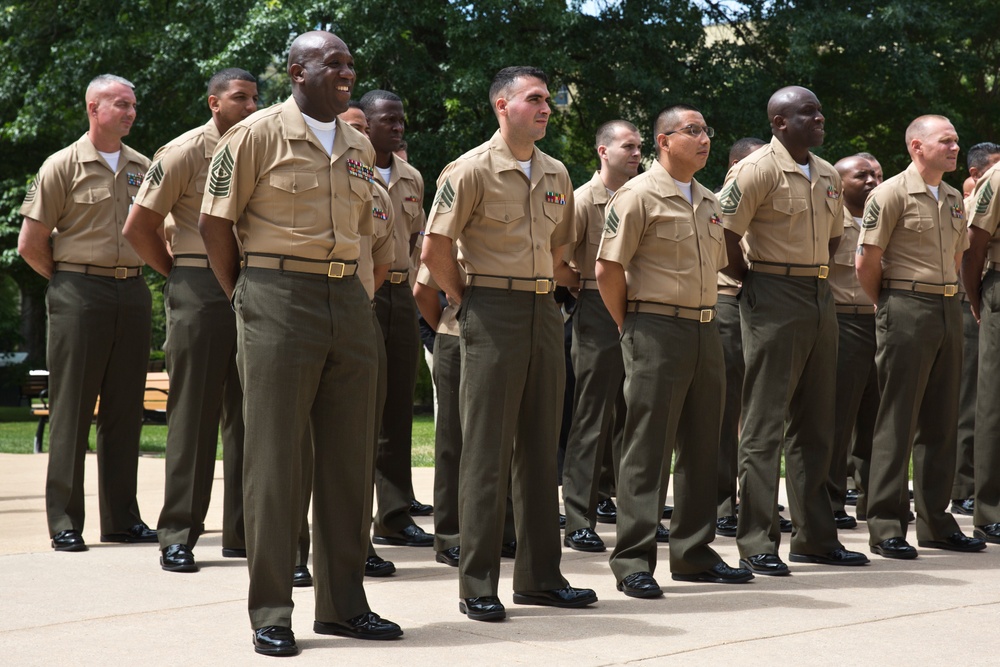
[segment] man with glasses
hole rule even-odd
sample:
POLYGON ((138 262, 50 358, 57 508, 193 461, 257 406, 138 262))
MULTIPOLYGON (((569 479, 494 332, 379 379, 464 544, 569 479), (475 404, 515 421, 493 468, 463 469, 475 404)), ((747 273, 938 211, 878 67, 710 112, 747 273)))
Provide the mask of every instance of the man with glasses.
POLYGON ((715 318, 716 273, 727 264, 719 200, 692 176, 706 165, 713 131, 696 108, 681 103, 662 109, 654 125, 657 160, 651 169, 622 186, 608 204, 602 241, 598 250, 596 274, 601 294, 609 313, 621 330, 625 375, 626 418, 618 489, 617 542, 610 560, 619 590, 634 598, 655 598, 663 594, 653 575, 657 558, 656 527, 661 516, 674 443, 678 449, 674 512, 671 519, 670 564, 673 580, 739 584, 754 578, 750 570, 729 568, 709 545, 714 538, 715 479, 725 374, 722 347, 715 318))
POLYGON ((777 554, 780 537, 777 500, 781 454, 784 447, 787 489, 792 523, 790 561, 840 565, 864 565, 869 560, 862 554, 845 550, 838 539, 826 484, 833 446, 837 339, 837 323, 832 293, 827 282, 830 261, 843 231, 841 178, 832 165, 812 154, 809 149, 823 144, 825 120, 817 96, 803 87, 780 88, 770 99, 766 108, 773 135, 770 145, 751 154, 733 168, 720 195, 729 263, 726 273, 743 283, 740 301, 746 372, 743 396, 743 422, 739 455, 739 484, 741 491, 737 536, 742 564, 763 575, 788 575, 790 570, 777 554), (745 235, 749 268, 739 246, 745 235))

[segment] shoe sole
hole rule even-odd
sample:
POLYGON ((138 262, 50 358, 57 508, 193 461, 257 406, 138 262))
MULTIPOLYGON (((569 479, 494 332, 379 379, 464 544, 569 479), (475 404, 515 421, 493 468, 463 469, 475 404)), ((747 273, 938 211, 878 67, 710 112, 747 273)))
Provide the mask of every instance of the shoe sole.
POLYGON ((292 586, 295 587, 312 587, 313 581, 311 577, 307 579, 309 580, 301 579, 297 581, 293 581, 292 586))
POLYGON ((569 609, 586 607, 598 601, 596 594, 592 596, 568 602, 551 600, 547 598, 538 597, 515 592, 513 595, 513 603, 523 605, 548 606, 559 608, 569 608, 569 609))
POLYGON ((918 540, 918 546, 926 548, 931 548, 966 553, 978 552, 986 549, 986 543, 972 548, 964 548, 956 547, 948 543, 933 541, 926 541, 918 540))
POLYGON ((723 584, 735 584, 746 583, 754 579, 754 574, 751 572, 744 576, 729 578, 725 578, 705 573, 691 574, 672 574, 672 579, 676 581, 691 582, 697 582, 723 584))
POLYGON ((409 511, 410 516, 415 517, 431 516, 433 513, 433 508, 428 509, 416 511, 412 510, 409 511))
POLYGON ((100 543, 124 543, 128 544, 149 543, 158 543, 158 538, 155 534, 150 538, 134 538, 129 536, 109 535, 100 535, 100 543))
POLYGON ((577 545, 567 538, 563 540, 565 546, 576 551, 592 553, 606 552, 606 545, 581 546, 577 545))
POLYGON ((255 652, 262 655, 274 657, 279 657, 294 656, 299 654, 299 649, 297 646, 293 646, 284 648, 272 648, 260 647, 255 644, 254 647, 255 652))
POLYGON ((80 552, 89 550, 89 548, 85 543, 62 546, 58 546, 53 543, 53 548, 55 551, 70 552, 80 552))
POLYGON ((839 522, 835 522, 838 530, 854 529, 858 525, 856 520, 852 518, 850 522, 845 521, 839 522))
POLYGON ((663 595, 662 589, 658 587, 654 589, 641 590, 628 588, 620 583, 617 586, 617 590, 623 592, 626 596, 638 599, 652 599, 662 597, 663 595))
POLYGON ((425 543, 421 542, 415 542, 399 538, 383 536, 373 536, 372 540, 374 544, 383 545, 414 547, 433 547, 433 537, 425 543))
POLYGON ((199 570, 197 564, 168 565, 164 563, 162 559, 160 561, 161 569, 168 572, 193 573, 199 570))
POLYGON ((740 559, 739 563, 741 567, 749 570, 756 575, 758 574, 766 576, 787 576, 791 574, 790 570, 786 565, 784 569, 776 570, 765 570, 753 567, 747 560, 740 559))
POLYGON ((439 563, 445 564, 452 567, 458 567, 459 563, 458 559, 452 559, 447 557, 440 554, 436 554, 435 561, 439 563))
POLYGON ((1000 536, 994 536, 990 535, 979 529, 974 529, 974 536, 985 541, 989 543, 1000 544, 1000 536))
POLYGON ((366 567, 364 576, 369 577, 375 578, 386 577, 390 576, 396 572, 396 568, 393 564, 392 567, 380 568, 376 570, 370 570, 366 567))
POLYGON ((909 552, 898 554, 888 553, 877 547, 871 547, 871 553, 890 559, 905 560, 910 560, 918 558, 918 553, 915 549, 909 552))
POLYGON ((363 640, 373 640, 377 641, 395 639, 405 634, 402 629, 375 634, 362 634, 345 627, 340 626, 333 624, 324 624, 320 625, 319 622, 314 622, 313 632, 317 634, 339 636, 363 640))
POLYGON ((474 612, 470 611, 464 601, 459 601, 459 609, 461 613, 466 615, 469 619, 479 621, 495 621, 504 620, 506 617, 506 611, 503 609, 487 612, 474 612))
POLYGON ((860 566, 869 564, 869 559, 850 561, 837 561, 814 555, 790 553, 789 558, 790 562, 803 563, 810 563, 833 566, 860 566))
POLYGON ((247 558, 246 550, 223 548, 222 551, 222 557, 227 558, 247 558))

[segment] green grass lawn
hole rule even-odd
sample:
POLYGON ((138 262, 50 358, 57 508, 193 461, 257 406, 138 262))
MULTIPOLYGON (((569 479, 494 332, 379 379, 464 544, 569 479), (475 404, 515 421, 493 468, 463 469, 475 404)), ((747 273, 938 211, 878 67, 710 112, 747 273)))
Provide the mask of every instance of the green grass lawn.
MULTIPOLYGON (((32 453, 34 436, 37 425, 37 419, 33 419, 28 408, 0 407, 0 453, 32 453)), ((434 431, 433 416, 428 413, 414 416, 411 460, 414 467, 432 467, 434 452, 434 431)), ((143 426, 140 441, 140 450, 144 455, 160 456, 164 455, 167 427, 162 425, 147 425, 143 426)), ((91 427, 89 439, 91 450, 96 447, 96 428, 91 427)), ((49 430, 46 426, 44 440, 47 452, 49 438, 49 430)), ((217 459, 222 457, 221 440, 217 452, 217 459)))

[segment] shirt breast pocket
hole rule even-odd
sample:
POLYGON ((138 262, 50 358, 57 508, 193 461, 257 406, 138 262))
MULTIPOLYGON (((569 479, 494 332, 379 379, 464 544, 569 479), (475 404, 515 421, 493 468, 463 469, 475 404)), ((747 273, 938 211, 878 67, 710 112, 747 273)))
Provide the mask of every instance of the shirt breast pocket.
POLYGON ((658 245, 662 248, 666 266, 678 269, 688 269, 695 265, 697 261, 696 253, 687 250, 685 242, 695 234, 694 226, 690 220, 678 220, 661 222, 655 225, 655 233, 658 240, 658 245))
POLYGON ((82 205, 92 205, 108 199, 111 197, 110 189, 106 187, 89 188, 74 193, 73 198, 74 203, 82 205))
POLYGON ((313 172, 287 170, 271 171, 268 175, 268 183, 273 192, 273 205, 274 214, 270 217, 274 223, 286 227, 293 228, 311 225, 311 222, 303 218, 308 215, 309 207, 305 205, 304 201, 310 195, 299 196, 317 188, 319 184, 317 175, 313 172))
MULTIPOLYGON (((370 236, 375 232, 374 219, 372 185, 366 180, 355 177, 349 177, 349 182, 352 194, 351 200, 355 215, 351 215, 352 221, 357 220, 357 234, 364 236, 370 236)), ((354 229, 354 223, 351 228, 354 229)))
POLYGON ((803 197, 777 196, 772 199, 772 206, 775 212, 788 226, 788 242, 799 243, 806 241, 807 221, 800 219, 803 213, 807 211, 809 206, 808 201, 803 197))
POLYGON ((514 252, 524 250, 529 240, 525 232, 520 226, 525 214, 523 204, 516 202, 485 202, 484 207, 484 216, 486 223, 484 231, 484 245, 491 250, 502 252, 514 252))

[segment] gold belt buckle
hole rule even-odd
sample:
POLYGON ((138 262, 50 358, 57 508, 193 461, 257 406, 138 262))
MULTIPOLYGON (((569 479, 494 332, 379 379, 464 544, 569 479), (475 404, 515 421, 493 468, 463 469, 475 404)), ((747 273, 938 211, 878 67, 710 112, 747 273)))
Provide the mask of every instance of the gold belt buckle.
POLYGON ((551 291, 550 286, 551 281, 548 279, 535 279, 535 294, 547 294, 551 291))
POLYGON ((829 266, 825 265, 820 265, 818 268, 818 272, 817 277, 820 279, 827 279, 829 274, 829 266))
POLYGON ((702 309, 700 312, 700 316, 699 323, 710 323, 714 318, 714 311, 711 309, 702 309))
POLYGON ((944 297, 954 297, 957 293, 957 285, 951 285, 949 284, 944 286, 944 297))
POLYGON ((327 276, 330 278, 343 278, 344 276, 346 265, 341 262, 332 262, 329 264, 327 276), (335 267, 339 268, 339 273, 335 273, 335 267))
POLYGON ((390 272, 390 284, 400 284, 404 282, 405 278, 405 272, 390 272))
POLYGON ((115 267, 114 272, 114 277, 119 280, 128 278, 128 267, 115 267))

